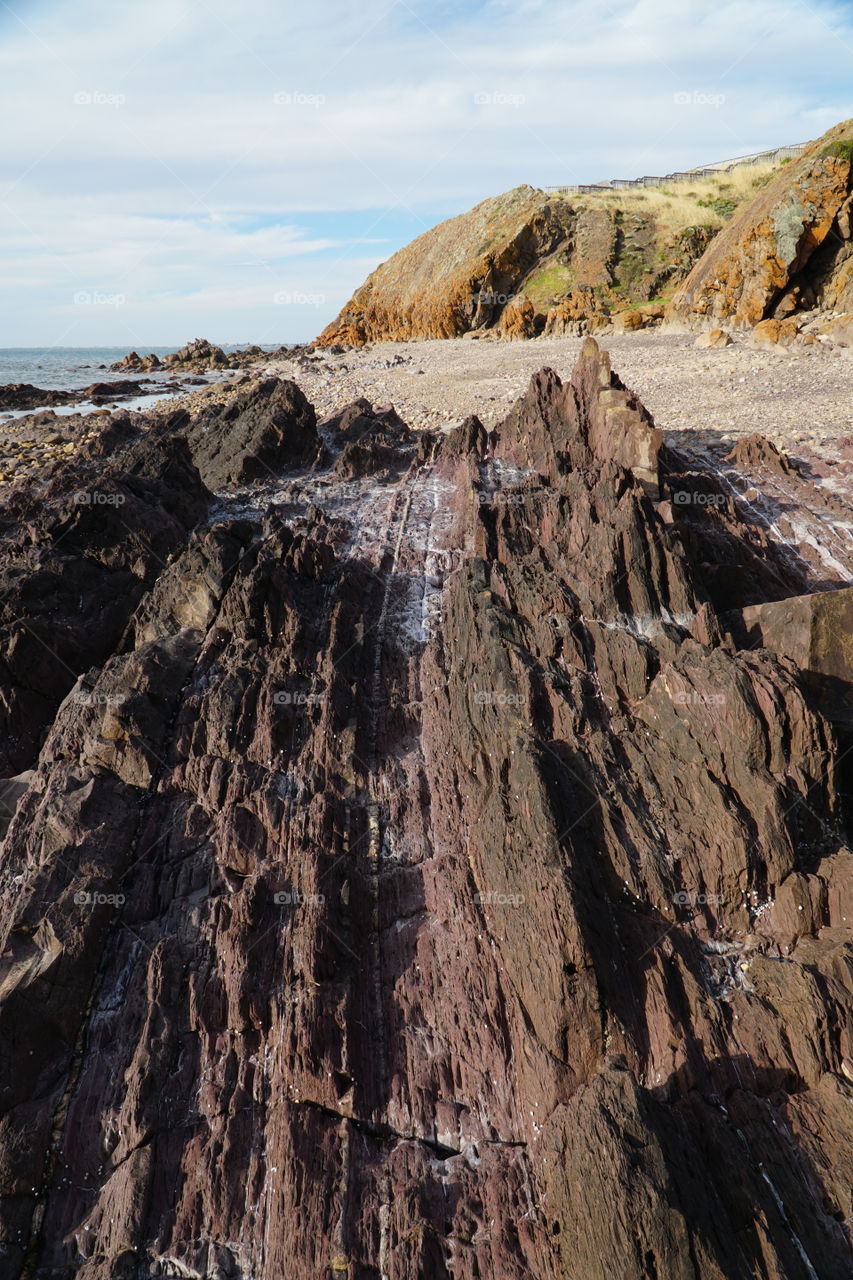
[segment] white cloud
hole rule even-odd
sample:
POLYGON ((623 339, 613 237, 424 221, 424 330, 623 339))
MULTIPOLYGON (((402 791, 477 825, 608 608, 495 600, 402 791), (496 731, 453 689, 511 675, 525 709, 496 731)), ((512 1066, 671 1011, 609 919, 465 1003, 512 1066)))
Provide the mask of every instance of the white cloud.
MULTIPOLYGON (((450 6, 411 0, 328 0, 284 10, 270 0, 246 0, 239 8, 222 0, 155 0, 146 6, 87 0, 74 7, 6 0, 0 11, 0 104, 9 122, 0 156, 0 265, 8 298, 0 341, 8 346, 53 341, 68 323, 67 298, 80 290, 126 295, 121 324, 144 332, 146 342, 179 342, 201 329, 222 340, 278 325, 284 338, 312 337, 379 258, 365 258, 363 241, 387 235, 386 209, 411 210, 404 236, 522 181, 543 185, 683 167, 815 135, 853 110, 849 78, 853 24, 846 4, 776 0, 716 4, 699 0, 466 0, 450 6), (269 310, 265 289, 324 295, 323 308, 269 310), (338 212, 331 235, 323 212, 338 212), (345 212, 359 213, 348 232, 345 212)), ((92 306, 70 316, 75 343, 114 340, 116 319, 92 306)))

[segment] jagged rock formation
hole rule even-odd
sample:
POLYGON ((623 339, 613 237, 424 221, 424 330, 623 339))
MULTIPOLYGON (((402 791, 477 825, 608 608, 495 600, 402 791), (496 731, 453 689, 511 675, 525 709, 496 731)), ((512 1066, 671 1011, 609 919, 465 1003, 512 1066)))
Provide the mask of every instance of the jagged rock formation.
POLYGON ((473 417, 447 436, 414 435, 392 412, 358 402, 317 427, 294 387, 276 386, 212 417, 209 458, 192 422, 120 416, 71 473, 36 495, 17 490, 2 532, 7 616, 0 672, 13 745, 7 748, 11 821, 0 859, 0 1257, 8 1280, 132 1280, 153 1275, 245 1280, 338 1276, 356 1280, 576 1280, 770 1276, 838 1280, 851 1274, 851 858, 839 742, 796 661, 728 639, 719 614, 813 590, 813 567, 750 520, 729 476, 674 453, 591 341, 568 385, 545 369, 494 433, 473 417), (291 416, 271 426, 287 474, 209 496, 188 452, 210 476, 246 476, 245 455, 282 402, 291 416), (94 478, 125 505, 68 504, 94 478), (226 421, 236 422, 236 464, 228 465, 226 421))
POLYGON ((193 459, 205 484, 213 489, 251 480, 265 479, 286 469, 319 462, 325 448, 316 430, 316 420, 313 408, 295 384, 271 376, 224 394, 221 402, 207 404, 194 415, 183 409, 168 420, 167 429, 186 435, 193 459))
POLYGON ((232 367, 230 361, 221 348, 212 344, 207 339, 195 339, 177 351, 166 356, 161 359, 152 353, 142 358, 134 350, 111 366, 112 371, 131 370, 163 370, 201 372, 232 367))
POLYGON ((134 350, 109 367, 114 371, 130 370, 135 371, 188 372, 197 373, 214 372, 228 369, 249 368, 260 360, 293 355, 293 348, 281 348, 273 352, 264 352, 262 348, 254 344, 227 354, 219 347, 204 339, 195 339, 178 350, 161 358, 153 353, 142 357, 134 350))
POLYGON ((851 237, 851 202, 853 198, 853 120, 834 127, 792 163, 781 168, 775 177, 718 235, 674 295, 667 314, 669 321, 708 326, 723 319, 738 327, 750 327, 767 320, 784 320, 797 313, 853 311, 853 241, 851 237))
POLYGON ((698 225, 669 233, 658 227, 654 215, 608 207, 575 207, 568 199, 523 186, 483 202, 467 213, 443 222, 409 244, 376 269, 318 340, 319 344, 359 345, 372 341, 451 337, 495 327, 507 337, 531 337, 543 331, 581 333, 606 326, 609 313, 654 297, 669 281, 682 279, 708 243, 713 232, 698 225))

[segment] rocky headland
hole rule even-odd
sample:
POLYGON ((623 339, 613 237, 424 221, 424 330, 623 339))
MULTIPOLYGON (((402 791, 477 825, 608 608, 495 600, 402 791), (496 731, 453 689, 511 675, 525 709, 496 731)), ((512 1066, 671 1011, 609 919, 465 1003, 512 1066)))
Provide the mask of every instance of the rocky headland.
POLYGON ((729 329, 750 329, 756 346, 769 347, 820 341, 853 344, 853 214, 853 120, 833 128, 793 159, 787 157, 767 172, 741 173, 738 187, 727 174, 701 196, 702 180, 660 192, 607 192, 578 198, 521 186, 425 232, 378 267, 317 339, 321 346, 456 337, 464 334, 514 339, 550 335, 635 331, 656 326, 721 331, 719 341, 725 344, 729 329))

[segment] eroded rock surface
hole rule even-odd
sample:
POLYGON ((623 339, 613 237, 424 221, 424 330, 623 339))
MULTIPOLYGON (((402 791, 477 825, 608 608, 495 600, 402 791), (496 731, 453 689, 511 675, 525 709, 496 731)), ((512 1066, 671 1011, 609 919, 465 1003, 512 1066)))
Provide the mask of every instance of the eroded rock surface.
MULTIPOLYGON (((635 206, 625 209, 591 205, 526 185, 481 202, 468 212, 439 224, 381 263, 318 338, 319 345, 357 346, 376 341, 453 337, 467 333, 493 331, 508 338, 528 338, 544 332, 584 334, 608 325, 610 310, 620 310, 629 302, 647 303, 669 282, 681 281, 704 250, 713 233, 709 228, 694 226, 675 230, 635 206)), ((644 315, 631 311, 639 327, 660 318, 652 309, 644 315)))
POLYGON ((827 132, 796 160, 782 168, 715 238, 675 293, 668 311, 668 319, 702 327, 714 327, 722 319, 735 327, 748 328, 772 320, 777 327, 762 328, 758 341, 787 344, 797 334, 794 322, 779 330, 778 323, 798 312, 853 311, 853 241, 851 237, 851 201, 853 197, 853 121, 846 121, 827 132))
MULTIPOLYGON (((590 341, 569 384, 545 369, 494 433, 472 416, 448 435, 415 436, 390 412, 360 401, 319 426, 329 458, 318 460, 311 406, 287 418, 274 476, 208 497, 173 419, 159 433, 114 435, 115 477, 135 476, 131 459, 149 450, 128 542, 66 510, 64 491, 42 494, 37 524, 96 574, 132 574, 120 592, 101 577, 68 588, 40 625, 62 673, 8 763, 14 809, 0 860, 0 1253, 8 1280, 131 1280, 152 1274, 266 1280, 339 1275, 350 1280, 783 1277, 840 1280, 851 1273, 851 1016, 849 927, 853 889, 840 749, 795 660, 725 640, 718 612, 810 590, 809 567, 750 516, 728 477, 665 448, 655 425, 590 341), (82 610, 122 604, 88 661, 67 643, 82 610), (138 543, 155 511, 165 530, 154 565, 138 543), (176 486, 192 496, 173 510, 176 486)), ((224 426, 255 414, 246 402, 198 427, 218 476, 244 479, 253 433, 224 426)), ((6 706, 43 681, 8 662, 0 669, 6 706)), ((20 568, 16 601, 47 600, 36 573, 20 568)), ((36 515, 22 505, 5 536, 19 539, 36 515)))

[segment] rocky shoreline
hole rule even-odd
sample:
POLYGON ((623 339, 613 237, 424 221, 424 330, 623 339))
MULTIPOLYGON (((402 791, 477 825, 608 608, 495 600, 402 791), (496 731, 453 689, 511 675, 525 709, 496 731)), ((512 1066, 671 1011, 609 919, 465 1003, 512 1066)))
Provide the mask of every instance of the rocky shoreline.
MULTIPOLYGON (((554 1280, 567 1275, 712 1279, 760 1273, 841 1280, 850 1273, 853 1044, 848 967, 853 884, 849 734, 853 716, 853 655, 848 651, 853 542, 807 468, 755 434, 726 442, 726 454, 674 447, 592 341, 585 342, 569 381, 546 367, 495 417, 413 430, 399 413, 360 400, 317 414, 303 386, 262 373, 147 414, 105 413, 64 458, 9 489, 0 522, 0 770, 5 834, 0 871, 0 1239, 8 1279, 109 1280, 176 1274, 258 1280, 317 1277, 554 1280)), ((346 376, 308 352, 303 369, 344 389, 346 376)), ((447 396, 479 398, 465 365, 447 396)))

